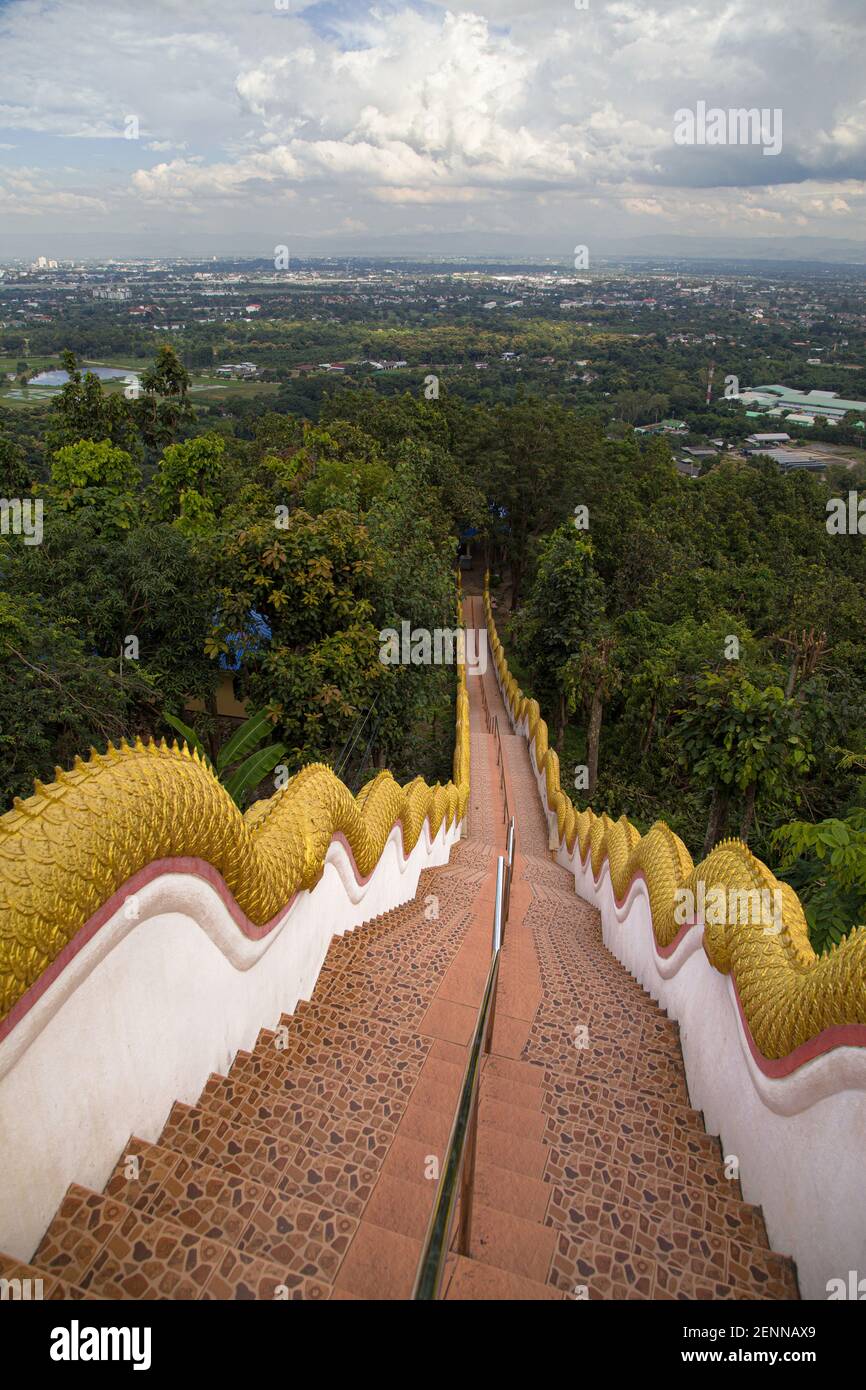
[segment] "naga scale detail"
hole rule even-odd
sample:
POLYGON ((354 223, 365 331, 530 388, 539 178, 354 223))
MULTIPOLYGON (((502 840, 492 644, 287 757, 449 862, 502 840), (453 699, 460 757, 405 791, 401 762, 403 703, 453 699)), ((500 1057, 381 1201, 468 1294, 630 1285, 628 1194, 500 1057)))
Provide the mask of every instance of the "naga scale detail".
POLYGON ((157 860, 192 857, 206 862, 219 872, 243 913, 259 927, 273 920, 299 890, 312 889, 321 877, 329 845, 336 834, 345 837, 362 878, 373 872, 394 827, 400 824, 405 854, 412 851, 427 820, 431 836, 463 819, 469 793, 469 709, 464 666, 458 665, 456 732, 452 783, 430 786, 418 777, 402 788, 387 770, 379 773, 354 796, 327 765, 309 764, 269 799, 257 802, 243 815, 210 769, 185 746, 138 742, 76 760, 72 771, 58 770, 50 786, 35 782, 35 793, 0 818, 0 1020, 50 965, 90 917, 138 872, 157 860))

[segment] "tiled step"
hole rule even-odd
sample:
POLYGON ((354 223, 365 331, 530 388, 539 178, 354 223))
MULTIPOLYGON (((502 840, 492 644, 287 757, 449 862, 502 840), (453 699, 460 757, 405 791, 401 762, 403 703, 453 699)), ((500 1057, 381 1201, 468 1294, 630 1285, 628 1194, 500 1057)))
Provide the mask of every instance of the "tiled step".
POLYGON ((178 1223, 142 1213, 113 1198, 72 1185, 34 1257, 39 1266, 99 1298, 193 1300, 203 1298, 300 1298, 323 1300, 330 1294, 328 1283, 311 1272, 321 1245, 304 1230, 282 1248, 287 1254, 291 1243, 290 1267, 235 1248, 221 1240, 198 1236, 178 1223))
POLYGON ((238 1055, 230 1070, 228 1079, 242 1086, 271 1093, 272 1098, 334 1107, 352 1111, 358 1109, 355 1095, 384 1114, 389 1107, 397 1113, 408 1103, 422 1069, 413 1065, 411 1072, 405 1072, 388 1057, 374 1056, 367 1058, 346 1056, 347 1064, 344 1069, 334 1069, 339 1059, 331 1057, 329 1065, 326 1053, 316 1053, 303 1061, 274 1063, 270 1058, 249 1054, 238 1055))
POLYGON ((214 1074, 210 1078, 197 1102, 197 1106, 232 1122, 249 1126, 274 1135, 302 1134, 311 1140, 315 1134, 342 1132, 361 1121, 378 1129, 384 1136, 395 1132, 408 1097, 395 1097, 348 1083, 332 1085, 321 1096, 306 1092, 289 1096, 273 1087, 259 1088, 245 1085, 236 1078, 228 1079, 214 1074))
POLYGON ((360 1225, 335 1281, 335 1293, 376 1300, 408 1299, 411 1295, 422 1248, 421 1240, 387 1229, 365 1219, 360 1225))
MULTIPOLYGON (((249 1221, 254 1209, 252 1203, 261 1201, 269 1192, 278 1191, 248 1177, 226 1172, 223 1168, 186 1157, 181 1152, 131 1137, 104 1191, 127 1205, 150 1215, 166 1214, 162 1208, 169 1190, 174 1191, 182 1176, 189 1202, 201 1202, 201 1220, 208 1222, 215 1202, 220 1206, 220 1219, 230 1241, 235 1241, 241 1223, 249 1221)), ((290 1194, 359 1219, 372 1193, 378 1174, 376 1167, 354 1165, 322 1154, 309 1158, 306 1172, 297 1165, 293 1168, 290 1194)), ((194 1228, 197 1219, 191 1216, 181 1223, 194 1228)))
POLYGON ((310 1162, 322 1162, 325 1156, 364 1168, 380 1165, 388 1151, 392 1137, 358 1120, 334 1125, 328 1133, 291 1131, 279 1137, 214 1115, 210 1112, 176 1103, 158 1142, 163 1146, 177 1149, 188 1157, 217 1166, 240 1176, 248 1176, 268 1186, 291 1192, 298 1175, 307 1172, 310 1162))
POLYGON ((601 1107, 588 1108, 586 1117, 553 1123, 549 1116, 545 1121, 546 1128, 540 1137, 558 1156, 576 1158, 597 1156, 612 1164, 638 1168, 646 1173, 659 1173, 683 1182, 713 1189, 730 1185, 723 1173, 718 1146, 707 1135, 691 1134, 681 1137, 674 1131, 650 1124, 641 1132, 635 1124, 617 1125, 614 1113, 601 1107))
POLYGON ((544 1073, 545 1097, 543 1107, 548 1114, 556 1114, 561 1110, 577 1114, 584 1104, 599 1104, 615 1112, 623 1119, 645 1120, 654 1118, 665 1124, 692 1131, 705 1132, 701 1111, 675 1102, 665 1101, 641 1091, 627 1091, 602 1083, 589 1081, 579 1076, 564 1076, 555 1072, 544 1073))
POLYGON ((589 1101, 582 1104, 574 1100, 568 1105, 559 1104, 550 1108, 546 1096, 542 1106, 546 1121, 543 1139, 555 1146, 578 1146, 589 1141, 589 1136, 599 1136, 607 1141, 614 1139, 640 1147, 650 1144, 661 1150, 703 1158, 711 1165, 718 1166, 721 1160, 721 1151, 718 1139, 707 1134, 704 1130, 644 1114, 622 1113, 618 1108, 589 1101))
POLYGON ((737 1234, 724 1234, 702 1222, 699 1228, 673 1220, 650 1207, 633 1206, 601 1196, 594 1198, 579 1191, 553 1188, 544 1222, 570 1236, 581 1248, 609 1247, 645 1256, 695 1274, 706 1274, 712 1271, 721 1282, 748 1288, 765 1277, 770 1282, 792 1285, 794 1276, 790 1261, 769 1251, 766 1246, 762 1222, 744 1221, 737 1234))
POLYGON ((607 1085, 626 1093, 644 1094, 663 1102, 687 1108, 689 1099, 684 1077, 671 1068, 667 1060, 657 1054, 647 1054, 635 1060, 626 1056, 612 1044, 604 1053, 600 1047, 584 1050, 575 1048, 572 1037, 564 1032, 560 1039, 530 1037, 521 1056, 541 1065, 558 1079, 582 1081, 591 1085, 607 1085))
POLYGON ((696 1274, 646 1256, 602 1246, 586 1246, 560 1231, 552 1260, 548 1282, 566 1296, 577 1300, 606 1301, 681 1299, 692 1301, 723 1301, 762 1296, 714 1277, 711 1272, 696 1274))
MULTIPOLYGON (((424 1062, 427 1049, 402 1041, 407 1036, 397 1031, 370 1035, 335 1028, 326 1020, 306 1014, 290 1029, 287 1024, 277 1032, 263 1030, 259 1035, 252 1054, 262 1070, 283 1070, 305 1066, 319 1067, 330 1072, 354 1071, 362 1063, 376 1063, 386 1067, 396 1076, 401 1073, 411 1079, 416 1078, 424 1062)), ((249 1053, 239 1053, 238 1057, 248 1057, 249 1053)))
POLYGON ((382 1022, 374 1018, 332 1005, 313 1006, 306 1001, 299 1001, 295 1014, 281 1016, 280 1025, 292 1030, 308 1026, 330 1046, 339 1047, 356 1042, 397 1049, 402 1048, 425 1053, 429 1050, 430 1042, 411 1030, 382 1022))
POLYGON ((9 1302, 22 1301, 59 1301, 93 1298, 78 1286, 56 1275, 49 1274, 42 1268, 22 1262, 0 1250, 0 1277, 5 1283, 6 1292, 3 1301, 9 1302))
MULTIPOLYGON (((554 1252, 559 1234, 554 1228, 521 1218, 498 1208, 488 1207, 477 1199, 473 1202, 469 1258, 530 1279, 533 1283, 544 1284, 548 1282, 554 1252)), ((456 1250, 456 1238, 452 1248, 456 1250)))
POLYGON ((619 1165, 594 1155, 583 1156, 563 1155, 545 1146, 546 1160, 542 1179, 571 1193, 585 1193, 597 1198, 602 1195, 621 1204, 648 1210, 663 1211, 673 1219, 691 1224, 698 1220, 704 1229, 711 1227, 726 1233, 746 1219, 744 1211, 756 1211, 741 1200, 739 1185, 731 1182, 710 1187, 695 1183, 687 1183, 659 1172, 648 1172, 635 1165, 619 1165))
MULTIPOLYGON (((423 1067, 423 1053, 406 1060, 382 1049, 361 1049, 354 1055, 348 1052, 330 1053, 323 1044, 300 1058, 266 1048, 251 1054, 238 1054, 229 1072, 229 1079, 253 1088, 278 1092, 285 1099, 299 1097, 320 1105, 317 1095, 328 1099, 342 1089, 347 1093, 359 1090, 372 1105, 374 1096, 392 1102, 399 1109, 409 1098, 423 1067)), ((340 1108, 348 1108, 335 1099, 333 1103, 340 1108)))
POLYGON ((444 1296, 445 1300, 510 1302, 519 1301, 561 1300, 566 1295, 549 1285, 537 1283, 520 1275, 464 1257, 452 1257, 447 1267, 444 1285, 444 1296))

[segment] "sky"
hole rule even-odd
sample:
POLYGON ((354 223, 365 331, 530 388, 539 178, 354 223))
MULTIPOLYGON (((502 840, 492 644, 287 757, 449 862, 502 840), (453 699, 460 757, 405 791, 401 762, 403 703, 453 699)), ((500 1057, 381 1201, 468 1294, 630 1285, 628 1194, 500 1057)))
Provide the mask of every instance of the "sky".
POLYGON ((478 0, 470 4, 272 0, 0 0, 0 255, 239 255, 272 258, 278 245, 299 256, 359 254, 531 254, 569 258, 580 244, 599 257, 645 237, 814 238, 866 242, 866 3, 862 0, 478 0), (697 112, 700 101, 725 113, 736 107, 767 109, 782 135, 779 153, 740 143, 694 144, 676 139, 678 111, 697 112))

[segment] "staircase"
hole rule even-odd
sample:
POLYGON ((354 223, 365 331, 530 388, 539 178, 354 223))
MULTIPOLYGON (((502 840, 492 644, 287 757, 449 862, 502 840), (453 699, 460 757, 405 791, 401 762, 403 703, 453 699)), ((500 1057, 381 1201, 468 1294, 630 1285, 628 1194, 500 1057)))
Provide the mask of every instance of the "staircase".
MULTIPOLYGON (((0 1255, 0 1277, 43 1278, 45 1298, 297 1299, 398 1299, 410 1296, 450 1131, 489 961, 495 863, 504 839, 495 740, 487 733, 478 678, 469 681, 472 728, 472 788, 468 837, 454 848, 449 866, 423 874, 416 900, 331 943, 311 1000, 260 1034, 253 1052, 238 1054, 227 1076, 211 1075, 194 1106, 175 1103, 156 1142, 131 1138, 102 1194, 72 1186, 28 1267, 0 1255)), ((468 1256, 449 1255, 442 1292, 447 1299, 795 1299, 798 1295, 793 1262, 769 1250, 761 1211, 743 1202, 738 1181, 726 1176, 718 1141, 706 1135, 700 1114, 690 1108, 676 1028, 603 946, 597 912, 575 896, 571 876, 549 860, 546 828, 524 740, 502 736, 509 802, 519 827, 509 928, 503 952, 492 1048, 482 1072, 471 1245, 468 1256)), ((488 702, 508 727, 492 672, 483 677, 488 702)), ((468 599, 470 620, 480 615, 480 601, 468 599)))

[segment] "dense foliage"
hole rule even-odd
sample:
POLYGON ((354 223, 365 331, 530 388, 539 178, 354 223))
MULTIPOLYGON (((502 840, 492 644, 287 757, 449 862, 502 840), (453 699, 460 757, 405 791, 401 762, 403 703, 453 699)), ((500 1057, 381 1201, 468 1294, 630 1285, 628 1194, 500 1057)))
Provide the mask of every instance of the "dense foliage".
POLYGON ((642 438, 607 422, 609 414, 520 390, 489 403, 449 392, 396 394, 354 385, 318 400, 313 419, 281 410, 191 407, 186 370, 165 346, 134 397, 108 392, 67 358, 71 379, 49 411, 0 421, 0 463, 5 493, 44 501, 44 541, 31 547, 12 534, 0 539, 0 668, 4 684, 2 797, 8 799, 94 743, 139 733, 167 734, 164 710, 193 720, 213 760, 231 730, 219 727, 214 694, 231 671, 237 698, 267 713, 291 771, 313 758, 337 762, 348 742, 397 774, 448 778, 454 668, 382 664, 382 629, 454 627, 453 567, 460 534, 492 565, 505 636, 523 684, 543 702, 575 801, 630 816, 641 829, 663 817, 699 856, 724 835, 740 835, 770 864, 783 861, 812 911, 816 941, 832 941, 859 902, 860 870, 820 855, 829 842, 857 855, 866 800, 862 767, 844 751, 866 747, 866 553, 861 536, 828 533, 826 501, 853 480, 781 473, 767 460, 724 459, 698 479, 679 476, 664 438, 642 438), (784 830, 795 822, 825 831, 784 830))

